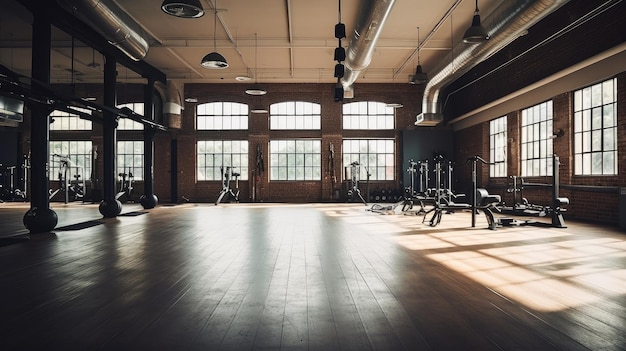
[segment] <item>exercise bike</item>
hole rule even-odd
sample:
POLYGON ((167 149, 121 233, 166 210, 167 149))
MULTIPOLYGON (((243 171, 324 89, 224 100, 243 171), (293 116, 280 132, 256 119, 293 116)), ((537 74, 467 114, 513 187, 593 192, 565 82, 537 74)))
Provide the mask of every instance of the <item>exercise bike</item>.
POLYGON ((239 202, 239 188, 238 179, 241 174, 233 172, 234 167, 230 166, 220 168, 221 174, 222 189, 214 205, 218 205, 227 195, 232 198, 235 202, 239 202), (230 187, 230 183, 234 178, 235 186, 234 190, 230 187))
POLYGON ((131 200, 131 196, 133 188, 132 184, 134 177, 129 166, 128 173, 120 173, 118 174, 120 181, 120 191, 116 194, 115 199, 123 203, 131 200))

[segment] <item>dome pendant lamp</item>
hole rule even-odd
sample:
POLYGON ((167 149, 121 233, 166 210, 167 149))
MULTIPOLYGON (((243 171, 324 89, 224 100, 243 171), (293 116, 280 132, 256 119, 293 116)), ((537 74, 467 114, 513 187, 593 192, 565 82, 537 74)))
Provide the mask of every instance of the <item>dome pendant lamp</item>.
POLYGON ((217 17, 217 0, 215 1, 214 16, 214 51, 204 56, 201 62, 201 66, 210 69, 224 69, 229 66, 225 58, 220 54, 216 50, 216 39, 217 17))
POLYGON ((473 17, 472 24, 466 31, 463 37, 463 42, 470 44, 478 44, 489 40, 489 35, 486 30, 481 24, 478 6, 478 0, 476 0, 476 5, 475 12, 473 17))
POLYGON ((250 87, 245 90, 245 93, 249 95, 254 95, 258 96, 261 95, 265 95, 267 92, 263 87, 258 84, 257 76, 257 48, 258 44, 257 43, 257 33, 255 33, 255 62, 254 73, 255 81, 254 85, 250 87))
POLYGON ((420 63, 420 42, 419 27, 417 27, 418 33, 418 44, 417 49, 418 63, 416 69, 415 74, 411 77, 410 84, 423 84, 427 82, 428 82, 428 77, 426 73, 424 72, 420 63))
POLYGON ((162 4, 161 9, 166 13, 173 16, 184 18, 198 18, 204 15, 204 11, 202 6, 199 0, 182 0, 178 1, 174 0, 165 0, 162 4))

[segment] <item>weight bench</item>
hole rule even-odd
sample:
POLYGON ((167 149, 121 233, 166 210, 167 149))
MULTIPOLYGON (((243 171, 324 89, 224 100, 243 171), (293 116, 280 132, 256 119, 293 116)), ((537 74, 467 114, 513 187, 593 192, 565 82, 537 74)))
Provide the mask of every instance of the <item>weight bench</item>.
MULTIPOLYGON (((476 201, 477 205, 474 210, 479 210, 484 213, 488 223, 488 229, 495 230, 497 225, 492 210, 496 204, 500 203, 501 199, 500 195, 491 195, 484 189, 479 188, 476 192, 476 201)), ((452 203, 442 204, 435 202, 435 206, 424 214, 423 223, 428 221, 429 226, 434 227, 440 224, 442 216, 444 212, 453 212, 457 210, 473 210, 473 206, 471 204, 459 203, 452 203), (427 220, 427 215, 431 212, 434 214, 427 220)))

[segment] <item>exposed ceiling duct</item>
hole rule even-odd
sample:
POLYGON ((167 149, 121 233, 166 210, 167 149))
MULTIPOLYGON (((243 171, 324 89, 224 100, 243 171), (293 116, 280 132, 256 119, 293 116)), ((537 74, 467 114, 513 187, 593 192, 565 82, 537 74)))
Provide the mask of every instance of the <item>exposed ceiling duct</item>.
POLYGON ((56 0, 59 5, 72 13, 99 33, 113 45, 119 49, 132 59, 136 61, 142 60, 147 54, 149 46, 145 33, 141 26, 128 15, 116 3, 111 0, 56 0))
POLYGON ((477 65, 505 47, 520 36, 524 35, 528 29, 564 4, 570 0, 509 0, 504 2, 481 22, 491 37, 484 43, 475 45, 459 42, 433 71, 431 78, 425 88, 422 106, 422 113, 417 115, 415 124, 426 125, 435 125, 443 121, 443 115, 442 106, 439 98, 442 89, 477 65))
POLYGON ((396 0, 363 0, 358 20, 346 52, 345 69, 345 73, 340 82, 344 89, 344 96, 348 98, 352 97, 353 91, 352 85, 357 79, 360 73, 368 67, 371 61, 377 41, 394 4, 396 0))

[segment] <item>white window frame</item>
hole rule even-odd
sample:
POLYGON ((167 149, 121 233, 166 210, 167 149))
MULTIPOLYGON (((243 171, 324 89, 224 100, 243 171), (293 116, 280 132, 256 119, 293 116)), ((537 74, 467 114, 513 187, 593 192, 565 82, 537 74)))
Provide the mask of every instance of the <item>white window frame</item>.
POLYGON ((247 130, 248 126, 249 110, 248 105, 234 102, 225 102, 220 101, 216 102, 211 102, 197 105, 196 110, 196 130, 247 130))
MULTIPOLYGON (((379 139, 343 139, 342 154, 343 167, 349 167, 351 163, 358 162, 360 166, 360 171, 359 178, 363 180, 367 180, 367 174, 370 174, 369 179, 374 181, 395 180, 395 139, 383 138, 379 139)), ((344 178, 348 175, 344 171, 344 178)))
POLYGON ((270 130, 321 130, 321 105, 316 103, 301 101, 287 101, 270 105, 270 130))
POLYGON ((321 181, 321 139, 285 139, 283 140, 270 140, 270 181, 321 181))
POLYGON ((507 146, 508 142, 507 140, 508 136, 507 127, 507 116, 503 116, 492 120, 489 122, 490 130, 490 164, 489 168, 490 172, 490 177, 507 177, 507 146))
POLYGON ((82 140, 51 140, 49 143, 50 154, 49 163, 49 180, 53 182, 58 180, 58 174, 61 168, 61 160, 67 156, 71 162, 71 169, 68 170, 68 181, 74 180, 74 176, 78 171, 82 171, 80 180, 85 181, 91 179, 92 165, 92 150, 93 146, 92 141, 82 140), (79 167, 78 169, 73 167, 79 167))
MULTIPOLYGON (((144 128, 143 124, 128 118, 119 118, 118 121, 117 131, 124 130, 143 130, 144 128)), ((145 106, 143 102, 135 102, 131 103, 126 103, 118 105, 117 106, 118 109, 124 108, 128 108, 138 115, 144 116, 144 108, 145 106)))
MULTIPOLYGON (((80 118, 77 114, 73 114, 65 111, 54 110, 50 115, 50 117, 54 122, 50 124, 50 131, 88 131, 92 130, 92 121, 80 118)), ((83 109, 85 113, 91 113, 91 111, 87 109, 75 108, 78 110, 83 111, 83 109)))
POLYGON ((143 180, 144 156, 144 141, 130 140, 119 140, 117 143, 117 152, 116 150, 117 159, 116 166, 117 170, 116 174, 128 173, 129 171, 132 173, 134 182, 143 180))
POLYGON ((384 103, 372 101, 363 101, 357 102, 347 103, 343 105, 343 130, 393 130, 395 127, 395 109, 384 103))
POLYGON ((197 181, 221 181, 221 168, 229 166, 234 168, 233 173, 239 173, 239 180, 248 180, 248 173, 249 145, 248 140, 198 140, 196 144, 197 166, 196 165, 197 181))

